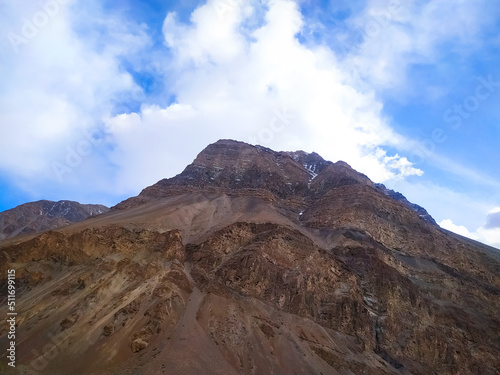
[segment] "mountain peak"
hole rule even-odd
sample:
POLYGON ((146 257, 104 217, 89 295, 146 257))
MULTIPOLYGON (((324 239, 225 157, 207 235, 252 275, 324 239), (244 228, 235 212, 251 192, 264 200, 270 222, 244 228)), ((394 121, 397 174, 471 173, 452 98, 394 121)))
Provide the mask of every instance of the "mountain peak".
MULTIPOLYGON (((302 151, 281 152, 224 139, 209 146, 179 175, 151 186, 113 212, 34 237, 2 242, 0 248, 0 289, 7 290, 7 270, 16 269, 16 300, 22 308, 23 324, 19 324, 19 363, 32 363, 38 358, 33 346, 43 348, 50 343, 52 332, 69 343, 44 367, 44 373, 107 374, 162 373, 166 368, 173 373, 238 374, 341 374, 414 375, 495 374, 500 365, 499 329, 500 261, 497 250, 453 236, 425 220, 403 196, 371 181, 344 162, 332 163, 315 154, 302 151)), ((66 212, 68 201, 47 203, 51 212, 66 212)))
POLYGON ((223 139, 209 145, 199 153, 193 162, 186 167, 184 171, 175 177, 161 180, 156 184, 143 190, 137 199, 133 198, 126 201, 126 204, 119 204, 114 208, 122 208, 152 199, 168 196, 183 189, 201 190, 211 189, 222 190, 235 194, 240 193, 244 194, 248 189, 259 190, 264 194, 270 193, 279 198, 302 198, 320 196, 330 189, 345 185, 360 184, 373 185, 367 177, 351 168, 346 162, 333 163, 325 160, 315 152, 309 153, 303 151, 285 152, 278 152, 262 146, 255 146, 242 142, 223 139))
POLYGON ((216 191, 240 195, 253 194, 257 191, 266 196, 270 194, 280 199, 302 200, 319 199, 331 190, 354 185, 366 186, 382 192, 387 196, 401 203, 412 210, 418 212, 421 218, 433 224, 437 224, 423 208, 378 187, 365 175, 356 171, 347 163, 343 161, 332 162, 327 161, 315 152, 295 151, 274 151, 265 147, 228 139, 222 139, 204 148, 184 171, 175 177, 164 179, 142 191, 138 197, 131 198, 117 205, 112 209, 124 209, 152 200, 159 199, 188 191, 216 191))

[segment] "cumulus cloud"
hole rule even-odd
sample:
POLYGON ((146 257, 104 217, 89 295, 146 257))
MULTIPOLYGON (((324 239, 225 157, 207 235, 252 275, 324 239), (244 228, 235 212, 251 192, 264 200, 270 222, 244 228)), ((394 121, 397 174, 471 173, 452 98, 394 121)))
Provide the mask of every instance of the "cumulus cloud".
POLYGON ((466 227, 462 225, 458 225, 454 224, 452 220, 448 219, 445 219, 438 223, 442 228, 449 230, 453 232, 472 239, 478 240, 478 236, 474 233, 470 232, 466 227))
MULTIPOLYGON (((383 113, 383 104, 375 90, 402 82, 406 67, 423 56, 430 60, 438 50, 439 42, 451 37, 468 38, 457 26, 469 16, 472 31, 478 25, 476 13, 462 11, 449 30, 431 19, 439 12, 428 3, 421 9, 411 2, 400 3, 385 20, 384 28, 366 36, 373 19, 383 13, 386 2, 375 1, 354 10, 341 29, 344 33, 357 28, 366 34, 345 55, 339 54, 339 46, 304 41, 305 36, 318 21, 304 18, 297 2, 289 0, 252 1, 232 0, 209 0, 195 9, 188 20, 172 12, 165 15, 162 31, 163 45, 153 45, 151 30, 122 14, 102 9, 99 1, 51 0, 61 5, 35 35, 14 49, 9 38, 1 38, 3 88, 0 92, 0 170, 35 198, 47 197, 48 192, 59 191, 63 198, 81 199, 86 194, 131 195, 162 178, 177 174, 209 143, 221 138, 233 138, 282 150, 316 151, 329 160, 344 160, 377 182, 401 181, 424 173, 407 159, 409 141, 395 131, 383 113), (147 72, 161 89, 153 95, 145 90, 134 73, 147 72), (408 40, 420 33, 424 39, 412 44, 408 40), (416 20, 409 16, 416 11, 416 20)), ((43 3, 0 2, 2 18, 0 33, 23 36, 24 18, 31 22, 43 3)), ((433 6, 446 11, 450 1, 437 1, 433 6)), ((322 29, 324 36, 331 31, 322 29)))
POLYGON ((461 235, 484 243, 497 248, 500 249, 500 208, 494 208, 488 213, 486 225, 483 226, 472 232, 462 225, 456 225, 452 220, 448 219, 443 220, 438 224, 442 227, 453 232, 461 235))
MULTIPOLYGON (((89 1, 84 4, 74 1, 53 0, 45 2, 4 2, 0 4, 3 16, 0 25, 0 34, 8 37, 0 39, 0 47, 2 51, 2 89, 0 93, 0 120, 2 135, 0 139, 0 169, 23 185, 36 185, 41 191, 46 184, 57 186, 62 183, 71 186, 80 185, 83 189, 91 187, 84 181, 97 180, 96 165, 86 169, 84 164, 75 174, 75 168, 67 166, 66 159, 76 152, 78 147, 98 125, 122 96, 140 89, 130 74, 121 67, 120 56, 136 53, 149 44, 149 38, 142 26, 129 23, 112 16, 105 17, 97 2, 89 1), (64 182, 53 168, 53 162, 62 163, 73 173, 68 173, 64 182)), ((87 157, 89 162, 98 155, 87 157)), ((93 146, 86 141, 86 149, 93 146)), ((88 156, 85 150, 80 155, 88 156)))
POLYGON ((41 2, 1 2, 0 43, 1 50, 2 86, 0 93, 0 171, 34 199, 51 197, 82 199, 96 195, 111 184, 104 179, 112 175, 107 167, 103 144, 98 145, 92 135, 117 104, 132 93, 143 93, 132 77, 122 66, 122 57, 135 55, 151 44, 145 27, 122 19, 118 16, 106 14, 97 1, 82 2, 65 0, 52 0, 41 2))
MULTIPOLYGON (((135 174, 143 162, 144 147, 140 146, 144 133, 154 132, 157 139, 163 139, 167 147, 174 147, 188 139, 192 150, 218 138, 233 138, 265 145, 274 149, 315 151, 330 160, 344 160, 376 181, 423 174, 403 156, 388 153, 384 147, 388 145, 398 147, 403 141, 403 137, 393 131, 382 114, 382 104, 377 100, 374 92, 358 88, 331 50, 325 47, 311 47, 300 43, 297 38, 303 27, 303 18, 296 3, 292 1, 277 0, 268 2, 265 11, 244 1, 233 1, 222 17, 216 6, 221 1, 209 1, 191 14, 189 23, 181 23, 174 12, 166 16, 163 27, 165 42, 172 54, 165 75, 176 77, 172 84, 172 92, 177 102, 166 108, 145 105, 140 113, 117 116, 109 119, 111 136, 121 150, 128 150, 112 157, 123 172, 120 177, 125 185, 144 184, 135 174), (180 116, 168 118, 163 115, 176 112, 180 116), (119 133, 112 129, 122 129, 119 133)), ((173 165, 182 157, 150 146, 146 156, 173 165)), ((150 172, 144 171, 149 183, 164 176, 169 170, 159 171, 152 168, 150 172)))
POLYGON ((492 209, 488 214, 485 227, 487 229, 500 228, 500 207, 495 207, 497 208, 492 209))

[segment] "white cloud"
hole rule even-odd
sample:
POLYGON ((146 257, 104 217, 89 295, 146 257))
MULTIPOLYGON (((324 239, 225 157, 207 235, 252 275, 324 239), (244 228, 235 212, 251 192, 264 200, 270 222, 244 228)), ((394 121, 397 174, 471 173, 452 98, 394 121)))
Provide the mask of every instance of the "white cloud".
MULTIPOLYGON (((17 179, 22 189, 33 189, 33 194, 44 194, 43 183, 48 182, 50 192, 55 183, 63 193, 86 192, 131 195, 162 178, 177 174, 209 143, 221 138, 232 138, 264 145, 275 149, 315 151, 329 160, 344 160, 377 182, 391 180, 403 183, 406 177, 423 175, 405 156, 409 142, 393 130, 373 87, 394 87, 404 83, 405 70, 409 63, 434 59, 440 41, 455 37, 467 39, 467 30, 474 31, 478 22, 477 11, 467 11, 472 5, 462 1, 463 9, 447 29, 439 20, 446 14, 454 14, 449 1, 436 1, 418 10, 413 3, 403 3, 383 28, 342 61, 329 47, 300 44, 296 37, 305 22, 295 2, 282 0, 254 1, 231 0, 228 7, 220 9, 221 1, 210 1, 193 12, 188 23, 182 23, 174 13, 167 14, 162 29, 166 45, 162 51, 152 49, 148 30, 125 17, 104 12, 97 1, 74 1, 65 6, 16 54, 6 38, 0 39, 4 89, 0 93, 0 169, 17 179), (143 58, 155 69, 156 79, 165 82, 165 91, 156 98, 146 98, 129 73, 120 67, 121 57, 138 65, 143 58), (84 131, 98 127, 103 121, 107 137, 85 155, 59 181, 51 166, 52 161, 64 163, 80 145, 89 141, 84 131), (111 116, 113 106, 133 93, 145 101, 138 112, 111 116), (169 97, 175 97, 175 104, 165 105, 169 97), (461 29, 462 22, 470 22, 471 28, 461 29)), ((1 2, 0 34, 21 33, 23 17, 31 18, 39 9, 38 3, 1 2)), ((353 27, 364 29, 385 5, 375 0, 353 22, 353 27)), ((454 220, 465 213, 450 206, 463 196, 442 193, 454 220)), ((426 202, 432 202, 433 188, 426 190, 426 202)), ((436 202, 441 213, 446 205, 436 202)))
POLYGON ((357 88, 337 60, 333 52, 325 47, 310 48, 300 43, 296 37, 303 24, 302 16, 294 1, 276 0, 268 3, 263 22, 256 22, 255 17, 259 12, 251 7, 248 2, 232 2, 232 9, 221 18, 216 9, 217 1, 210 1, 193 12, 189 24, 180 23, 174 13, 167 14, 163 27, 166 43, 173 55, 166 67, 165 74, 174 77, 172 92, 176 97, 176 103, 166 108, 144 106, 140 114, 121 115, 109 120, 112 125, 110 133, 118 148, 112 159, 120 167, 119 180, 126 181, 122 186, 138 188, 168 175, 181 167, 173 162, 185 163, 208 142, 221 138, 233 138, 261 144, 275 149, 316 151, 329 160, 344 160, 376 181, 423 174, 403 156, 386 154, 385 145, 398 146, 404 139, 392 130, 382 115, 382 105, 376 98, 374 92, 357 88), (165 161, 165 169, 153 168, 148 172, 143 161, 144 155, 152 160, 165 161), (186 108, 185 117, 165 117, 159 114, 171 113, 175 108, 186 108), (188 138, 193 144, 184 146, 174 158, 167 149, 185 143, 188 138), (155 137, 152 144, 164 142, 165 148, 148 146, 149 134, 154 131, 155 137), (146 181, 136 178, 139 168, 148 176, 146 181), (122 128, 121 132, 115 132, 113 128, 122 128))
POLYGON ((477 35, 483 26, 492 21, 492 14, 489 10, 491 4, 487 1, 472 2, 465 0, 406 1, 397 0, 393 1, 369 1, 364 10, 350 19, 350 34, 338 36, 351 52, 345 63, 352 66, 368 81, 380 89, 389 88, 407 92, 412 90, 407 84, 407 69, 413 64, 423 64, 436 63, 442 55, 443 51, 467 55, 482 45, 477 35), (452 41, 460 43, 453 43, 460 46, 460 50, 450 50, 450 43, 444 50, 442 46, 452 41))
POLYGON ((500 207, 496 207, 489 211, 487 216, 485 228, 489 229, 496 228, 500 228, 500 207))
MULTIPOLYGON (((465 225, 458 225, 451 219, 440 220, 439 225, 444 228, 461 235, 481 242, 500 249, 500 207, 495 207, 487 212, 486 219, 486 223, 480 227, 472 231, 468 229, 465 225)), ((484 217, 484 209, 483 212, 483 219, 484 217)))
POLYGON ((477 236, 481 242, 488 244, 499 249, 500 249, 500 228, 488 229, 489 228, 480 227, 476 232, 477 236))
POLYGON ((471 233, 466 227, 462 225, 458 225, 454 224, 452 220, 449 219, 445 219, 438 223, 442 228, 449 230, 453 232, 469 238, 477 240, 479 239, 477 235, 475 233, 471 233))
MULTIPOLYGON (((2 136, 0 140, 0 170, 25 181, 34 181, 41 185, 45 183, 60 184, 51 167, 51 161, 63 161, 68 153, 67 148, 73 148, 83 139, 86 131, 95 127, 121 96, 137 88, 130 74, 121 69, 119 59, 121 55, 136 53, 150 42, 142 26, 124 22, 112 16, 104 16, 97 3, 90 1, 85 3, 58 0, 44 2, 34 2, 27 4, 19 2, 1 2, 3 14, 0 26, 3 74, 3 88, 0 92, 0 122, 2 136), (103 35, 97 35, 97 30, 102 31, 103 35)), ((84 187, 89 179, 97 179, 95 173, 81 168, 78 180, 84 187), (85 170, 92 175, 81 175, 85 170)), ((71 178, 66 182, 71 185, 71 178)))
POLYGON ((169 13, 165 18, 163 29, 166 45, 175 51, 179 63, 188 63, 192 61, 197 65, 202 65, 211 62, 217 64, 226 62, 233 59, 242 53, 241 49, 244 45, 241 34, 237 30, 242 21, 252 14, 252 8, 242 1, 232 2, 230 7, 223 13, 218 12, 217 4, 220 0, 212 4, 199 7, 192 13, 190 20, 195 27, 190 27, 178 22, 176 13, 169 13))
POLYGON ((479 227, 476 231, 472 232, 468 230, 465 226, 461 225, 456 225, 451 219, 446 219, 439 222, 439 225, 445 229, 449 230, 453 232, 461 235, 481 242, 500 249, 500 228, 491 228, 479 227))

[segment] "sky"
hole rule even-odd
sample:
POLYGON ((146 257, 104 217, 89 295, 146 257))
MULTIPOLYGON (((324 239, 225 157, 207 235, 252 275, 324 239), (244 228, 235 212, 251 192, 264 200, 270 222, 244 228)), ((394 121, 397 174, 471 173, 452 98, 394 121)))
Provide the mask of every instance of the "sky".
POLYGON ((426 208, 442 227, 500 248, 500 16, 500 3, 495 0, 373 0, 369 1, 317 0, 270 0, 146 1, 48 0, 32 1, 0 0, 0 212, 29 201, 66 199, 112 206, 160 180, 180 173, 203 148, 219 139, 234 139, 279 150, 316 152, 329 161, 343 160, 372 179, 404 194, 409 200, 426 208))

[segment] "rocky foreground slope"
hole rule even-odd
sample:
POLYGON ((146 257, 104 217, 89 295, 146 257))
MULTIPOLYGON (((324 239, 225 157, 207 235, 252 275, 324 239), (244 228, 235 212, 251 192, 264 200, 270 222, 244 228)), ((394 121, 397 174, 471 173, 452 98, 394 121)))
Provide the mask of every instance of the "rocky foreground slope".
POLYGON ((0 240, 6 239, 25 234, 31 234, 61 227, 70 224, 82 221, 89 217, 101 214, 106 212, 110 209, 104 205, 94 204, 82 204, 73 201, 63 200, 57 202, 46 200, 41 200, 20 205, 12 209, 0 212, 0 240))
MULTIPOLYGON (((5 297, 7 269, 16 269, 17 303, 17 368, 7 370, 5 352, 1 354, 2 373, 49 374, 410 374, 500 374, 500 256, 496 250, 442 231, 424 211, 377 185, 342 162, 330 163, 313 153, 278 152, 225 139, 207 147, 181 174, 148 187, 139 196, 123 201, 106 214, 25 240, 6 240, 0 245, 2 290, 5 297)), ((2 326, 0 344, 6 345, 6 327, 2 326)), ((5 302, 0 311, 6 317, 5 302)))

